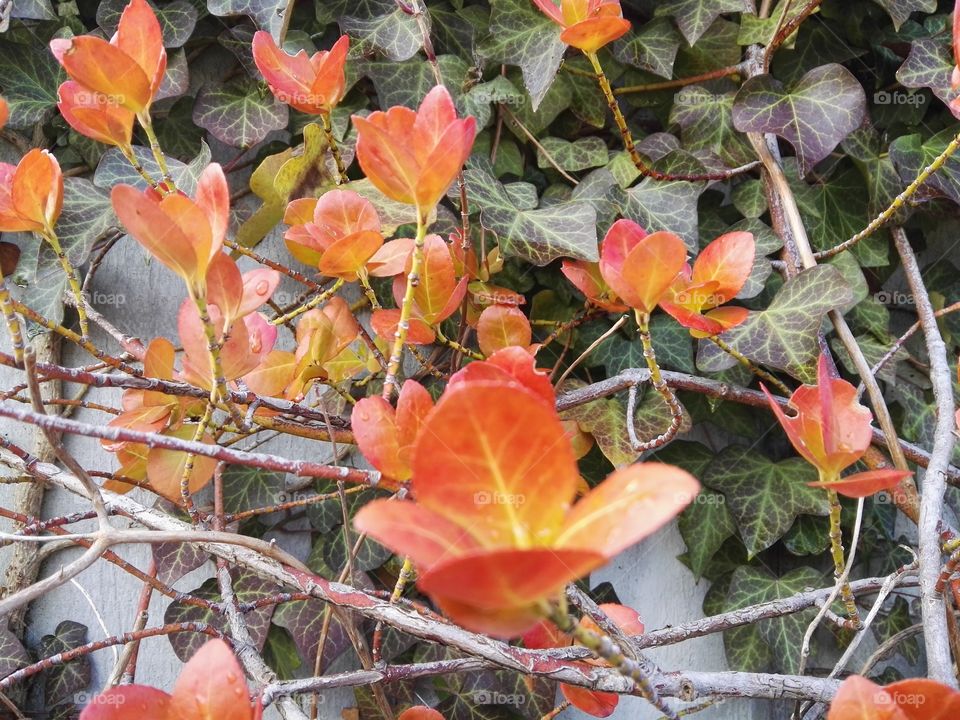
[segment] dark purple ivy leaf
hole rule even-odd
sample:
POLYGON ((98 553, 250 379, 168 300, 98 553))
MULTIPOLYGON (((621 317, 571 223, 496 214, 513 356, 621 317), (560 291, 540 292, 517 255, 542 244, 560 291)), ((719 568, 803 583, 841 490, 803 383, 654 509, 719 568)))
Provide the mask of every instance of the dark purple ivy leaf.
POLYGON ((839 64, 830 64, 815 68, 807 73, 789 89, 770 75, 762 75, 749 79, 740 89, 733 103, 733 124, 741 132, 774 133, 792 144, 796 152, 802 174, 806 174, 820 161, 827 157, 847 135, 860 126, 866 115, 866 98, 862 86, 848 70, 839 64))

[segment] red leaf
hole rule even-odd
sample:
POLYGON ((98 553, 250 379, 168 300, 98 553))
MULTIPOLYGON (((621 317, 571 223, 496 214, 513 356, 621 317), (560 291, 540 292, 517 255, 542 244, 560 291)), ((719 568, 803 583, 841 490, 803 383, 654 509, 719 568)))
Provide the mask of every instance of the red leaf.
POLYGON ((891 469, 878 470, 862 472, 834 481, 806 483, 811 487, 819 487, 833 490, 841 495, 852 498, 865 498, 878 492, 896 487, 903 479, 912 476, 913 472, 891 469))

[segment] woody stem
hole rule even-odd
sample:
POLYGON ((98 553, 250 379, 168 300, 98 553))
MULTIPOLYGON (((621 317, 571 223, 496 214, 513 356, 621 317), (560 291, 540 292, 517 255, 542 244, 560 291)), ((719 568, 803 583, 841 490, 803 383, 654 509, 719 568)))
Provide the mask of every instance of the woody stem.
POLYGON ((77 273, 61 245, 58 237, 52 228, 48 228, 40 233, 50 245, 55 253, 66 276, 67 281, 76 300, 75 305, 78 314, 82 340, 89 339, 89 324, 86 309, 86 305, 77 273))
POLYGON ((15 360, 18 364, 22 365, 24 361, 24 342, 20 324, 15 312, 11 296, 6 284, 4 275, 0 271, 0 311, 2 311, 8 330, 15 360))
POLYGON ((291 311, 275 318, 270 321, 272 325, 278 326, 282 325, 295 318, 307 311, 318 306, 323 303, 335 294, 345 281, 341 278, 335 281, 333 285, 325 291, 316 295, 307 302, 291 311))
POLYGON ((168 167, 165 156, 163 152, 153 127, 151 118, 148 111, 145 111, 137 115, 138 119, 146 134, 149 141, 151 150, 156 161, 160 169, 163 179, 168 191, 172 192, 176 190, 176 186, 168 167))
MULTIPOLYGON (((649 326, 650 315, 637 310, 635 316, 637 322, 645 360, 651 375, 651 383, 656 391, 660 394, 671 413, 671 422, 666 431, 659 436, 647 441, 640 442, 636 437, 634 427, 634 403, 630 402, 628 424, 628 429, 633 449, 638 452, 643 452, 661 447, 671 441, 677 435, 683 419, 683 409, 673 391, 664 379, 657 361, 649 326)), ((635 400, 635 390, 630 397, 635 400)))
POLYGON ((755 364, 747 357, 715 335, 708 338, 719 348, 728 354, 758 377, 766 381, 775 387, 784 395, 789 396, 792 391, 781 381, 773 375, 755 364))
MULTIPOLYGON (((195 465, 196 455, 192 453, 188 453, 185 461, 180 480, 180 492, 184 505, 192 520, 196 523, 199 518, 191 493, 189 483, 195 465)), ((196 427, 193 438, 193 442, 201 442, 212 419, 214 402, 206 402, 203 414, 196 427)))
POLYGON ((675 175, 661 172, 647 165, 637 149, 630 130, 608 78, 605 74, 598 57, 595 52, 584 52, 594 70, 598 84, 619 131, 625 148, 637 170, 645 177, 649 177, 659 181, 682 181, 693 182, 726 179, 751 167, 747 166, 717 173, 707 173, 692 175, 675 175))
POLYGON ((157 188, 159 184, 145 169, 129 145, 120 145, 119 149, 126 159, 138 174, 153 188, 157 188))
POLYGON ((333 132, 333 129, 329 113, 321 113, 320 117, 324 133, 339 176, 336 184, 342 184, 349 181, 339 147, 333 132))
POLYGON ((424 248, 427 225, 424 212, 418 207, 418 222, 411 267, 407 277, 405 292, 401 304, 401 311, 394 337, 394 342, 389 360, 383 391, 383 398, 389 401, 395 388, 399 390, 399 385, 397 378, 401 365, 403 350, 407 335, 413 306, 415 288, 419 285, 424 259, 424 248))
POLYGON ((546 605, 540 609, 548 619, 552 622, 564 633, 572 637, 577 642, 588 649, 611 666, 620 674, 632 680, 644 698, 670 720, 677 720, 678 716, 661 698, 638 662, 627 656, 619 645, 607 635, 597 633, 583 626, 571 617, 563 605, 546 605))
MULTIPOLYGON (((845 554, 842 537, 841 520, 842 509, 837 491, 827 489, 830 508, 829 513, 830 529, 829 534, 831 545, 831 553, 834 564, 834 577, 836 582, 842 582, 840 595, 848 617, 854 629, 860 628, 862 624, 856 604, 853 592, 848 580, 844 578, 845 568, 845 554)), ((821 476, 821 482, 825 478, 821 476)))
POLYGON ((240 429, 245 426, 242 416, 230 400, 230 392, 224 374, 220 352, 221 348, 216 329, 210 317, 205 293, 195 293, 194 300, 206 338, 212 378, 209 400, 211 405, 216 405, 222 401, 227 404, 227 409, 234 421, 240 429))

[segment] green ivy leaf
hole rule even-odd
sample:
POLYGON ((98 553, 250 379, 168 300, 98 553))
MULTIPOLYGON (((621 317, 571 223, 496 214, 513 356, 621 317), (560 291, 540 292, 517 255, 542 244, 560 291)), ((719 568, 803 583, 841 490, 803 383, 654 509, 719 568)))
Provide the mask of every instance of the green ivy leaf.
POLYGON ((520 209, 500 182, 493 177, 489 163, 474 156, 465 171, 471 202, 480 209, 480 220, 483 227, 497 235, 504 256, 521 258, 535 265, 545 265, 561 256, 596 262, 599 258, 596 231, 596 212, 590 204, 582 201, 568 201, 538 209, 520 209))
POLYGON ((66 79, 66 74, 44 44, 35 41, 24 44, 0 41, 0 76, 2 80, 3 95, 9 105, 10 117, 8 122, 11 128, 26 129, 43 120, 56 107, 58 85, 66 79))
POLYGON ((412 58, 420 49, 423 39, 416 18, 391 3, 389 12, 369 17, 357 16, 346 16, 340 19, 341 30, 355 39, 362 52, 380 54, 390 61, 403 61, 412 58))
POLYGON ((723 493, 729 508, 735 519, 748 553, 752 557, 769 547, 787 532, 800 514, 828 515, 829 505, 826 494, 821 489, 808 487, 805 483, 817 480, 816 473, 807 462, 799 458, 793 458, 777 463, 760 454, 738 447, 727 447, 711 464, 702 479, 705 486, 723 493))
POLYGON ((219 81, 205 85, 199 92, 193 112, 193 122, 207 130, 220 141, 234 147, 249 148, 263 140, 271 131, 285 129, 289 118, 288 106, 278 101, 264 86, 250 78, 245 77, 226 83, 219 81))
MULTIPOLYGON (((779 578, 763 568, 740 566, 733 574, 727 596, 726 610, 734 610, 761 603, 786 599, 809 588, 818 588, 822 583, 820 573, 809 567, 800 567, 779 578)), ((747 626, 756 630, 754 642, 758 639, 768 646, 770 652, 766 657, 778 673, 795 674, 799 671, 800 650, 806 629, 817 613, 817 608, 809 608, 798 613, 759 621, 755 626, 747 626)), ((733 664, 735 659, 739 662, 757 662, 763 659, 765 654, 759 649, 731 654, 731 649, 746 639, 743 633, 730 634, 727 630, 724 639, 729 661, 735 669, 757 671, 770 669, 766 666, 733 664)))
MULTIPOLYGON (((224 616, 206 608, 187 604, 180 600, 175 600, 168 605, 164 615, 164 623, 193 622, 207 624, 224 633, 228 632, 227 622, 224 616)), ((230 572, 237 601, 241 604, 251 603, 274 594, 276 590, 272 582, 261 578, 248 571, 232 568, 230 572)), ((275 606, 267 605, 242 614, 254 643, 259 651, 263 648, 275 606)), ((167 636, 174 652, 181 661, 186 662, 208 639, 204 634, 184 632, 167 636)), ((213 602, 221 601, 217 578, 210 578, 199 587, 189 591, 189 595, 213 602)))
POLYGON ((672 78, 675 59, 681 43, 681 38, 671 23, 665 18, 655 18, 638 29, 634 28, 626 35, 612 44, 614 57, 621 62, 638 68, 664 78, 672 78))
POLYGON ((937 4, 936 0, 873 0, 879 5, 885 9, 892 18, 895 30, 900 30, 901 26, 907 21, 912 13, 916 12, 931 13, 935 12, 937 8, 937 4))
POLYGON ((511 64, 519 67, 522 71, 524 84, 529 93, 533 109, 537 110, 553 82, 567 45, 559 39, 560 31, 556 24, 539 11, 529 0, 490 0, 491 14, 489 34, 479 47, 480 56, 486 62, 511 64))
MULTIPOLYGON (((821 265, 801 272, 786 282, 765 310, 754 312, 740 325, 723 334, 723 340, 755 362, 773 368, 785 370, 801 380, 813 381, 812 367, 819 353, 817 335, 824 315, 831 309, 845 305, 851 301, 852 295, 842 274, 833 266, 821 265)), ((732 366, 735 362, 710 342, 701 341, 696 364, 704 371, 713 372, 732 366)))
POLYGON ((252 467, 228 465, 223 473, 223 498, 224 510, 229 513, 235 513, 255 508, 277 504, 285 500, 285 473, 270 471, 252 467))
MULTIPOLYGON (((371 61, 362 65, 362 70, 373 83, 380 101, 383 107, 401 105, 415 109, 436 83, 431 64, 419 56, 403 62, 383 61, 371 61)), ((461 95, 458 89, 464 82, 469 72, 466 62, 455 55, 441 55, 436 59, 442 76, 456 101, 461 95)), ((484 125, 478 117, 478 125, 484 125)))
MULTIPOLYGON (((273 616, 273 624, 287 630, 296 646, 302 659, 312 668, 316 658, 325 617, 325 603, 318 600, 304 600, 284 603, 278 606, 273 616)), ((321 667, 327 667, 350 647, 350 640, 340 620, 335 613, 331 618, 322 658, 321 667)))
POLYGON ((818 556, 827 550, 830 544, 829 531, 829 521, 825 518, 806 515, 796 517, 796 521, 783 538, 784 545, 791 554, 799 556, 818 556))
POLYGON ((725 495, 704 489, 678 518, 678 527, 687 549, 687 555, 691 570, 697 579, 702 577, 710 561, 726 540, 736 534, 737 528, 733 517, 726 505, 725 495))
MULTIPOLYGON (((69 699, 75 694, 84 690, 89 686, 92 678, 91 662, 89 656, 83 655, 71 661, 53 666, 43 672, 44 680, 44 700, 46 705, 51 707, 69 699)), ((53 634, 46 635, 41 639, 38 653, 42 657, 51 657, 87 644, 87 626, 74 621, 66 620, 58 624, 53 634)))
POLYGON ((727 164, 734 167, 748 163, 755 159, 755 155, 743 135, 734 131, 732 115, 735 92, 715 93, 702 86, 692 85, 681 89, 674 97, 670 120, 681 127, 684 147, 691 151, 706 150, 717 155, 727 164))
POLYGON ((3 626, 0 630, 0 677, 5 677, 30 663, 30 657, 22 644, 15 635, 3 626))
POLYGON ((851 132, 859 126, 866 114, 866 100, 863 88, 849 70, 838 64, 828 64, 811 70, 787 90, 781 82, 770 75, 762 75, 749 79, 740 89, 733 104, 732 114, 734 126, 741 132, 767 132, 776 134, 791 143, 796 151, 803 176, 824 158, 851 132))
MULTIPOLYGON (((198 19, 198 11, 196 7, 186 0, 175 0, 158 7, 152 2, 150 4, 160 23, 165 47, 170 48, 180 48, 191 38, 198 19)), ((107 36, 111 36, 116 31, 120 16, 127 3, 123 0, 110 0, 98 4, 96 14, 97 23, 104 31, 107 36)))
POLYGON ((684 37, 689 45, 695 45, 699 39, 722 13, 735 12, 754 13, 753 4, 747 0, 670 0, 657 4, 656 15, 665 15, 673 17, 684 37))
POLYGON ((697 206, 698 199, 703 189, 704 183, 694 183, 682 181, 661 181, 645 177, 640 183, 626 191, 627 201, 622 210, 623 216, 635 221, 649 232, 668 230, 682 237, 691 252, 696 252, 698 247, 697 232, 699 216, 697 206))
POLYGON ((561 138, 549 137, 539 140, 543 149, 538 149, 537 156, 538 167, 542 169, 553 168, 553 164, 548 160, 547 155, 562 168, 567 171, 575 172, 606 165, 608 161, 608 150, 604 141, 597 137, 587 137, 572 141, 568 141, 561 138))
POLYGON ((283 23, 283 16, 289 3, 284 0, 225 0, 207 0, 206 6, 210 13, 219 17, 228 16, 245 15, 255 22, 258 27, 271 33, 276 41, 283 23))
MULTIPOLYGON (((942 153, 955 134, 952 129, 946 129, 924 141, 919 134, 905 135, 896 138, 890 145, 890 157, 899 172, 901 179, 904 183, 912 182, 919 172, 930 164, 936 157, 942 153)), ((914 201, 927 200, 942 195, 960 205, 960 159, 955 156, 949 159, 940 170, 931 176, 913 197, 914 201)))

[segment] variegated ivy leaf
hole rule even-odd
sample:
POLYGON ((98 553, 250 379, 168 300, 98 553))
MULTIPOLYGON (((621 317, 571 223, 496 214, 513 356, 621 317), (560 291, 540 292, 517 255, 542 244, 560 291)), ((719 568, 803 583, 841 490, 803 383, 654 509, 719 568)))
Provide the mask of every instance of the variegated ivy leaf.
POLYGON ((866 100, 863 88, 850 71, 838 64, 829 64, 811 70, 787 90, 781 82, 769 75, 762 75, 749 79, 738 92, 733 105, 733 124, 740 132, 764 132, 773 133, 789 141, 794 147, 804 175, 829 154, 846 136, 860 125, 866 114, 866 100))
POLYGON ((34 42, 20 44, 0 40, 0 76, 2 80, 3 95, 9 106, 10 115, 9 120, 10 127, 17 129, 31 127, 56 108, 58 85, 66 79, 66 74, 44 45, 34 42))
POLYGON ((697 251, 698 199, 705 184, 682 181, 661 181, 645 177, 640 183, 626 191, 627 201, 621 212, 624 216, 640 224, 649 232, 664 230, 673 232, 683 238, 691 252, 697 251))
POLYGON ((656 18, 642 26, 634 29, 613 44, 613 52, 616 59, 620 61, 664 78, 672 78, 674 62, 681 43, 681 37, 670 21, 665 18, 656 18))
POLYGON ((493 175, 488 162, 474 156, 464 173, 471 192, 470 201, 480 209, 480 220, 483 227, 497 235, 502 254, 507 257, 519 257, 536 265, 543 266, 561 257, 595 261, 599 259, 596 229, 596 212, 588 202, 573 200, 567 201, 536 209, 520 209, 504 187, 493 175))
POLYGON ((873 0, 879 5, 885 9, 891 17, 893 21, 894 27, 897 31, 908 20, 911 14, 915 12, 932 13, 936 11, 937 7, 937 0, 873 0))
POLYGON ((951 49, 950 32, 944 31, 929 37, 921 37, 912 41, 909 54, 903 64, 896 73, 897 80, 906 88, 929 88, 943 103, 948 103, 958 95, 951 87, 951 78, 954 65, 951 49))
POLYGON ((269 471, 258 468, 230 465, 223 472, 223 495, 224 511, 232 513, 278 504, 285 500, 285 473, 269 471))
MULTIPOLYGON (((361 70, 373 83, 382 107, 401 105, 416 109, 429 90, 436 84, 434 72, 429 62, 418 56, 402 62, 386 61, 379 60, 366 62, 361 65, 361 70)), ((437 58, 438 67, 445 82, 455 100, 460 97, 459 88, 463 86, 468 76, 469 69, 465 61, 454 55, 442 55, 437 58)))
POLYGON ((24 666, 30 664, 30 657, 21 643, 14 634, 5 627, 0 627, 0 677, 5 677, 24 666))
POLYGON ((735 92, 717 93, 697 85, 684 87, 675 94, 669 122, 679 125, 682 129, 683 146, 690 151, 707 150, 717 155, 727 164, 734 167, 748 163, 756 158, 745 137, 733 127, 732 112, 735 92))
POLYGON ((530 96, 533 109, 537 109, 552 84, 567 46, 559 38, 560 32, 558 26, 537 9, 530 0, 491 0, 491 17, 488 37, 480 44, 479 51, 483 60, 492 64, 508 64, 518 66, 522 72, 524 84, 530 96))
MULTIPOLYGON (((828 265, 820 265, 803 271, 786 282, 765 310, 752 312, 742 324, 723 334, 722 338, 730 345, 756 363, 785 371, 804 381, 814 381, 813 366, 819 353, 817 335, 825 314, 830 310, 850 303, 852 296, 847 281, 837 269, 828 265)), ((715 372, 731 366, 737 362, 708 341, 701 341, 696 364, 702 371, 715 372)))
MULTIPOLYGON (((72 700, 73 695, 86 689, 91 681, 91 664, 89 656, 82 655, 66 663, 53 666, 44 671, 44 699, 47 706, 52 707, 68 699, 72 700)), ((39 653, 40 657, 51 657, 86 644, 88 628, 82 624, 69 619, 58 624, 53 633, 42 638, 40 642, 39 653)))
POLYGON ((270 132, 285 128, 288 122, 289 114, 288 105, 277 100, 265 86, 248 77, 242 77, 226 83, 219 81, 207 84, 199 91, 193 113, 194 122, 207 130, 220 141, 235 147, 249 148, 263 140, 270 132))
POLYGON ((695 45, 698 40, 721 14, 737 12, 754 13, 753 3, 748 0, 669 0, 657 4, 656 15, 666 15, 672 17, 690 45, 695 45))
MULTIPOLYGON (((817 608, 811 608, 800 612, 760 621, 754 626, 737 629, 749 631, 749 636, 738 634, 732 637, 729 632, 724 633, 724 639, 727 650, 728 662, 732 660, 731 649, 749 639, 762 642, 771 652, 756 651, 752 656, 772 661, 773 667, 734 664, 735 669, 755 671, 772 670, 789 674, 798 673, 801 647, 807 627, 817 614, 817 608)), ((819 572, 809 567, 800 567, 780 577, 763 568, 740 566, 734 573, 729 586, 724 610, 734 610, 761 603, 787 599, 805 590, 822 586, 823 580, 819 572)))
MULTIPOLYGON (((918 134, 898 136, 890 145, 889 154, 897 170, 904 185, 910 182, 939 155, 943 152, 955 134, 953 128, 949 128, 925 140, 918 134)), ((960 160, 954 155, 937 172, 931 175, 912 198, 915 202, 944 196, 960 205, 960 160)))
POLYGON ((712 461, 701 478, 704 485, 723 494, 727 504, 735 519, 742 539, 750 558, 768 548, 786 533, 800 514, 826 516, 830 510, 827 495, 821 489, 809 487, 806 483, 817 480, 816 471, 802 458, 791 458, 781 462, 773 462, 760 453, 731 445, 712 461))
POLYGON ((406 13, 398 6, 391 4, 385 13, 369 16, 351 14, 340 19, 341 30, 350 36, 365 53, 375 53, 393 61, 401 61, 409 59, 418 52, 423 41, 422 35, 416 19, 413 15, 406 13))
MULTIPOLYGON (((164 623, 194 622, 208 624, 222 632, 227 632, 227 621, 223 616, 207 608, 187 604, 179 600, 175 600, 168 605, 163 618, 164 623)), ((271 595, 274 591, 273 583, 258 577, 251 572, 234 568, 230 572, 237 601, 241 604, 251 603, 271 595)), ((245 612, 243 618, 250 632, 251 637, 258 650, 262 649, 267 635, 271 618, 275 609, 275 605, 268 605, 245 612)), ((201 633, 175 633, 168 636, 173 651, 181 661, 186 662, 208 639, 201 633)), ((219 602, 221 597, 217 578, 211 578, 195 589, 188 594, 213 602, 219 602)))
POLYGON ((540 141, 541 147, 538 151, 537 158, 538 167, 545 169, 554 167, 551 159, 564 170, 575 172, 606 165, 609 158, 609 154, 606 144, 600 137, 586 137, 571 141, 553 137, 547 137, 540 141))
MULTIPOLYGON (((157 17, 161 27, 165 48, 178 48, 183 46, 191 36, 198 20, 198 10, 194 5, 186 0, 176 0, 158 7, 152 1, 150 4, 157 17)), ((98 24, 108 36, 116 32, 120 16, 126 4, 126 0, 108 0, 97 5, 96 18, 98 24)))
MULTIPOLYGON (((128 184, 143 189, 147 189, 147 183, 116 148, 112 148, 103 154, 93 177, 93 184, 100 188, 107 190, 117 184, 128 184)), ((201 143, 200 152, 189 164, 167 157, 167 165, 178 189, 192 196, 195 191, 197 182, 202 171, 211 161, 210 149, 205 143, 201 143)), ((135 145, 133 151, 141 165, 153 178, 159 179, 162 175, 156 161, 148 148, 135 145)))
POLYGON ((207 0, 207 8, 210 13, 218 17, 229 16, 246 15, 261 29, 268 31, 277 41, 284 19, 284 15, 288 7, 292 9, 292 5, 285 0, 207 0))

